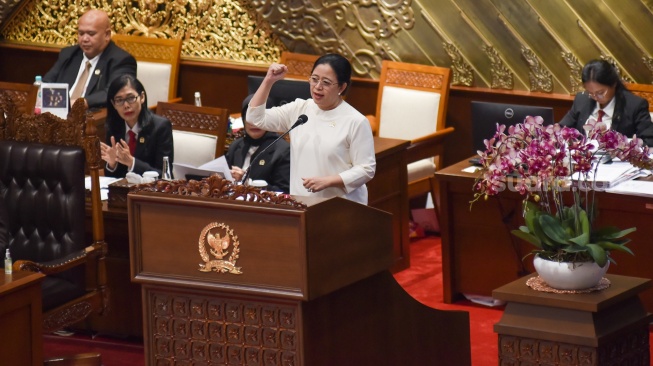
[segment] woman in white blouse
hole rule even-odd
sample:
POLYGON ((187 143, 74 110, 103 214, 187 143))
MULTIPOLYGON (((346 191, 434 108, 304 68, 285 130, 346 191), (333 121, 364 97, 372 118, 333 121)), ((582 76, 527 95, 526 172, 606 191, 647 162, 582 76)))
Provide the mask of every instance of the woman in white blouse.
POLYGON ((327 54, 319 58, 314 64, 309 81, 312 99, 305 100, 299 99, 278 107, 266 109, 265 104, 271 89, 275 82, 284 78, 288 71, 286 65, 274 63, 270 66, 263 81, 250 102, 247 117, 249 122, 258 127, 268 131, 287 132, 303 113, 309 118, 306 123, 295 128, 290 133, 291 159, 290 186, 290 194, 303 196, 310 195, 329 198, 339 196, 364 204, 369 200, 365 183, 374 177, 376 165, 373 138, 369 120, 343 99, 351 84, 351 65, 347 59, 337 54, 327 54))

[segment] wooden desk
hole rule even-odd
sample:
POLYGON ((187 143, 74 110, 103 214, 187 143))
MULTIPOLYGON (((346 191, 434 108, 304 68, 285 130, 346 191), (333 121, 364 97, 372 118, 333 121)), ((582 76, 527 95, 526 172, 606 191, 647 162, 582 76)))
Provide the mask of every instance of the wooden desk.
POLYGON ((510 364, 620 365, 629 364, 648 365, 650 356, 648 325, 652 317, 645 309, 638 296, 641 291, 651 287, 651 279, 612 275, 606 276, 612 284, 607 289, 585 294, 559 294, 535 291, 526 285, 526 279, 536 275, 532 275, 517 280, 493 291, 494 298, 508 302, 502 318, 494 327, 495 332, 499 334, 499 364, 510 364))
POLYGON ((0 356, 2 365, 43 365, 42 326, 42 304, 41 283, 45 275, 40 273, 17 271, 10 275, 2 274, 0 278, 0 322, 3 330, 0 334, 0 356))
MULTIPOLYGON (((90 315, 84 323, 77 324, 79 328, 88 329, 105 334, 129 336, 142 336, 141 291, 140 285, 130 282, 128 223, 126 209, 109 208, 105 201, 103 210, 105 233, 105 239, 108 245, 108 252, 105 260, 107 272, 107 284, 109 291, 109 313, 104 316, 90 315)), ((374 207, 393 214, 392 222, 393 230, 393 272, 409 267, 409 210, 407 194, 406 148, 410 142, 403 140, 379 138, 375 137, 375 145, 377 168, 375 176, 367 185, 369 194, 369 206, 374 207)), ((89 238, 91 231, 90 217, 87 216, 86 225, 89 238)))
MULTIPOLYGON (((523 257, 533 250, 533 246, 514 237, 509 231, 523 224, 521 205, 523 197, 517 193, 506 191, 487 200, 479 200, 470 208, 470 202, 473 198, 472 186, 477 174, 461 172, 469 163, 465 160, 436 172, 441 187, 440 194, 444 302, 451 303, 462 298, 463 293, 491 296, 492 290, 533 272, 532 256, 523 261, 523 257)), ((613 225, 620 228, 636 227, 637 231, 627 236, 633 240, 627 245, 635 252, 634 256, 624 253, 613 253, 618 265, 611 265, 608 273, 653 279, 653 267, 649 264, 653 255, 653 248, 650 244, 653 236, 653 197, 643 197, 601 192, 596 192, 596 202, 599 214, 596 225, 613 225)), ((653 289, 647 289, 640 294, 648 312, 653 310, 653 289)))

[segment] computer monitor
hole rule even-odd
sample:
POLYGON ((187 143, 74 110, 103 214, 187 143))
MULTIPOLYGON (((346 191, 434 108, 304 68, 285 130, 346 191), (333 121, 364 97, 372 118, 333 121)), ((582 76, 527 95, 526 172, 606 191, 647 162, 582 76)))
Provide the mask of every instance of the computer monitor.
POLYGON ((484 139, 489 139, 495 134, 497 123, 509 126, 515 125, 524 121, 527 116, 542 116, 545 125, 549 125, 554 123, 553 111, 552 107, 531 106, 526 105, 495 103, 486 102, 472 101, 471 111, 472 121, 473 155, 479 150, 485 151, 484 139))
MULTIPOLYGON (((298 98, 305 99, 310 99, 311 97, 309 84, 308 80, 301 80, 283 79, 274 83, 269 95, 269 99, 273 106, 280 106, 289 102, 293 101, 298 98)), ((251 94, 255 93, 258 88, 261 84, 264 77, 249 75, 247 81, 248 89, 248 93, 251 94)))

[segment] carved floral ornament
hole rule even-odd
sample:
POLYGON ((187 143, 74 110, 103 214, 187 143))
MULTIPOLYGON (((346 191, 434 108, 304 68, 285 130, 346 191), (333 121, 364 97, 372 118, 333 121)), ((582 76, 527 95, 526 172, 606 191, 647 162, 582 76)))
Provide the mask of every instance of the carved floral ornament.
POLYGON ((125 0, 103 1, 93 0, 74 3, 68 0, 25 0, 25 4, 4 25, 0 34, 5 40, 18 43, 52 45, 63 47, 77 43, 77 21, 85 9, 92 8, 102 9, 108 13, 111 20, 114 33, 146 36, 160 38, 182 38, 182 56, 186 58, 267 64, 278 60, 284 47, 278 38, 274 36, 266 23, 260 21, 248 1, 229 0, 177 1, 151 1, 139 0, 134 2, 125 0))

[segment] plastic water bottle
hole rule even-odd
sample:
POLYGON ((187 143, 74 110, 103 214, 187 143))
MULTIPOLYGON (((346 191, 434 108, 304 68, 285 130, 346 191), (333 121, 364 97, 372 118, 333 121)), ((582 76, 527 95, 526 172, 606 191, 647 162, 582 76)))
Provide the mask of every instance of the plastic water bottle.
POLYGON ((160 179, 167 180, 172 180, 171 171, 169 160, 169 156, 164 156, 163 159, 162 174, 162 178, 160 179))
POLYGON ((194 101, 195 106, 200 107, 202 106, 201 97, 200 92, 195 92, 194 95, 194 101))
POLYGON ((4 262, 5 270, 5 274, 12 274, 12 267, 13 263, 12 262, 12 257, 11 259, 9 248, 7 248, 6 251, 4 262))
POLYGON ((37 94, 37 96, 34 110, 34 114, 38 114, 37 115, 41 113, 42 105, 42 78, 40 75, 36 75, 38 76, 35 76, 35 80, 34 85, 38 87, 37 94))

